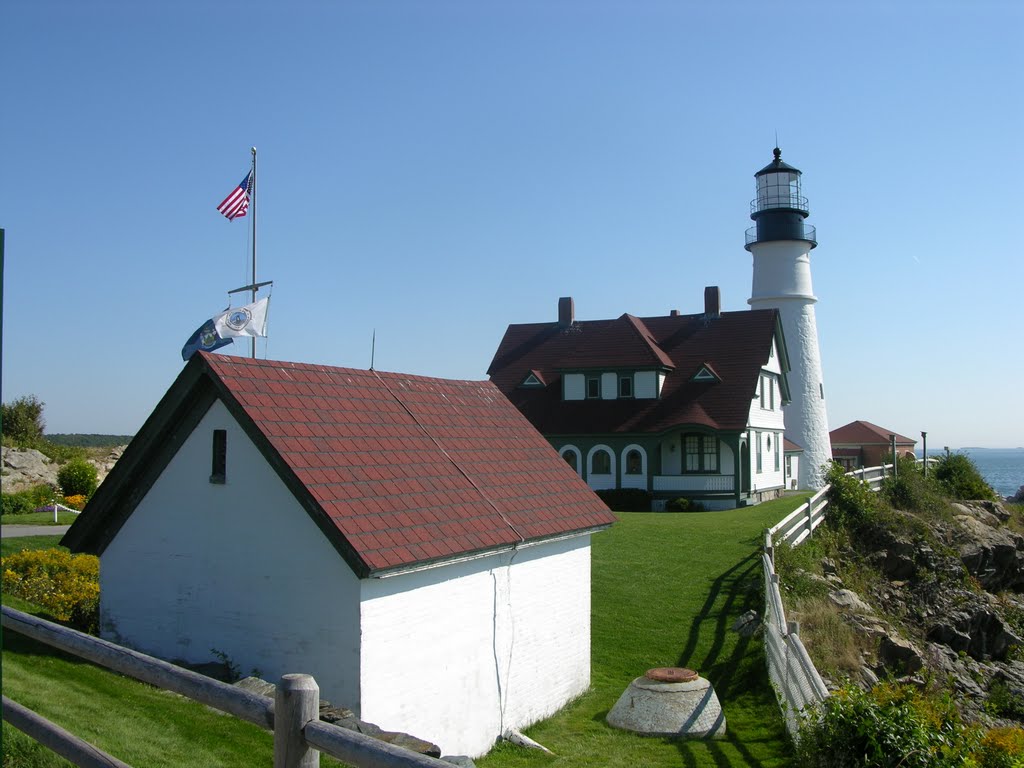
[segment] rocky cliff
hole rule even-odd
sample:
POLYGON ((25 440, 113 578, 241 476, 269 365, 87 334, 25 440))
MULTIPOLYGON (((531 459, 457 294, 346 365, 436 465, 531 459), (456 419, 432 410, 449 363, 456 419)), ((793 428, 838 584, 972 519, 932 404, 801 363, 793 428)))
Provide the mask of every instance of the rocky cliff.
MULTIPOLYGON (((895 511, 897 525, 870 523, 801 574, 822 586, 829 602, 847 627, 854 629, 860 661, 843 669, 828 660, 823 666, 816 657, 814 629, 801 635, 819 669, 832 668, 825 682, 833 688, 846 676, 866 687, 884 676, 905 678, 923 685, 949 686, 966 718, 993 725, 1024 721, 1024 566, 1024 537, 1011 527, 1011 512, 998 502, 955 502, 947 513, 924 516, 895 511)), ((807 601, 793 601, 792 618, 806 618, 807 601)))

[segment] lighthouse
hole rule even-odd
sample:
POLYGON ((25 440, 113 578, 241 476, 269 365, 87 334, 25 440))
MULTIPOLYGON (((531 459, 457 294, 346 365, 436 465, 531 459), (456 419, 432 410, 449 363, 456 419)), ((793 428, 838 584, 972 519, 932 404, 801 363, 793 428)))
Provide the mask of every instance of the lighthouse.
POLYGON ((789 381, 791 400, 785 412, 785 436, 803 448, 797 480, 800 488, 819 488, 823 485, 822 466, 831 459, 831 455, 824 386, 814 306, 817 301, 812 285, 809 252, 817 246, 815 228, 804 221, 809 214, 807 198, 801 195, 801 171, 781 161, 781 150, 776 146, 773 161, 756 173, 756 197, 751 203, 750 217, 756 224, 746 231, 746 248, 753 256, 752 293, 748 303, 755 309, 775 308, 779 311, 791 368, 789 381))

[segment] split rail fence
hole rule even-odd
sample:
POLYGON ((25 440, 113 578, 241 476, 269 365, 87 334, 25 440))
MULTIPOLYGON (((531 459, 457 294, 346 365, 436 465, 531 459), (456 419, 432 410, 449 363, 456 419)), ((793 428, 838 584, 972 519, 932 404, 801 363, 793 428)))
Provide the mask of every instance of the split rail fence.
MULTIPOLYGON (((452 768, 451 763, 413 752, 319 720, 319 688, 312 676, 303 674, 286 674, 278 684, 275 699, 247 691, 87 634, 82 633, 2 605, 2 627, 156 687, 174 692, 274 732, 274 768, 314 768, 319 765, 319 753, 324 752, 356 768, 452 768)), ((3 719, 77 766, 84 768, 132 768, 127 764, 104 752, 3 695, 3 719)))
MULTIPOLYGON (((829 502, 827 496, 830 486, 826 485, 806 502, 765 532, 762 560, 765 590, 765 615, 763 621, 767 664, 789 732, 794 739, 798 738, 799 719, 806 708, 822 703, 830 694, 799 637, 799 626, 797 622, 787 622, 781 596, 779 578, 775 571, 774 551, 777 544, 784 543, 792 547, 798 546, 824 521, 829 502)), ((846 474, 864 481, 872 491, 878 491, 887 475, 893 471, 893 465, 889 464, 854 471, 846 474)))

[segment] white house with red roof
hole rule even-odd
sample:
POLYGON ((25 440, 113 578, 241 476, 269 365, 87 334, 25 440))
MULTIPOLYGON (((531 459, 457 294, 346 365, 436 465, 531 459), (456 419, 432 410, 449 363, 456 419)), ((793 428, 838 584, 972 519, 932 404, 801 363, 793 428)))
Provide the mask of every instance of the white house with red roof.
POLYGON ((293 671, 314 674, 324 697, 387 729, 406 731, 439 744, 446 753, 484 754, 499 736, 549 715, 588 688, 590 664, 590 538, 615 518, 491 382, 461 381, 198 353, 187 364, 62 542, 74 550, 100 556, 102 636, 163 658, 205 663, 221 652, 242 670, 259 669, 269 680, 293 671))
POLYGON ((722 312, 718 287, 705 288, 705 312, 686 316, 674 310, 664 316, 639 318, 628 314, 609 320, 576 321, 572 298, 560 298, 557 321, 509 325, 488 370, 491 380, 549 441, 593 490, 636 488, 650 493, 656 501, 686 496, 710 508, 733 508, 777 496, 787 485, 785 454, 798 455, 799 446, 784 447, 784 406, 789 400, 789 363, 777 309, 722 312))

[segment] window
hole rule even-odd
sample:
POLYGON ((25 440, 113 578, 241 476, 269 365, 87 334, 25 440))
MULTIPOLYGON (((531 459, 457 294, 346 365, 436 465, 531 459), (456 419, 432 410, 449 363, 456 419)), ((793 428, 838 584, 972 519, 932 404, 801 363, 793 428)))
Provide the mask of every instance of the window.
POLYGON ((756 473, 762 473, 763 457, 762 432, 755 432, 756 448, 756 473))
POLYGON ((578 458, 575 452, 570 450, 563 453, 563 458, 569 465, 573 470, 578 472, 578 458))
POLYGON ((628 451, 626 458, 626 466, 625 473, 631 475, 637 475, 642 474, 643 463, 642 454, 636 449, 628 451))
POLYGON ((606 450, 602 449, 595 452, 591 458, 591 474, 611 474, 611 454, 606 450))
POLYGON ((710 436, 704 436, 702 441, 703 443, 703 468, 705 472, 718 472, 718 443, 717 438, 710 436))
POLYGON ((212 447, 212 468, 209 480, 212 483, 222 484, 226 482, 226 430, 220 429, 213 430, 212 447))
POLYGON ((619 398, 633 398, 633 380, 631 375, 625 375, 619 377, 619 398))
POLYGON ((685 472, 699 472, 701 468, 700 464, 699 441, 701 436, 695 435, 686 435, 683 440, 684 444, 685 472))
POLYGON ((684 462, 684 472, 700 472, 709 473, 718 472, 719 468, 718 455, 718 438, 712 435, 706 435, 689 434, 683 436, 684 462))
POLYGON ((586 397, 590 399, 595 399, 600 397, 600 377, 596 376, 588 376, 587 381, 587 386, 586 397))
POLYGON ((774 470, 777 471, 780 469, 780 456, 782 452, 781 435, 777 434, 775 443, 776 447, 774 457, 774 470))
POLYGON ((766 377, 762 375, 759 381, 759 387, 760 407, 765 410, 766 406, 766 377))

